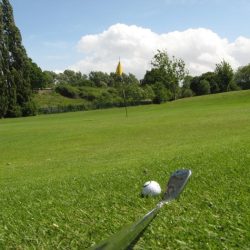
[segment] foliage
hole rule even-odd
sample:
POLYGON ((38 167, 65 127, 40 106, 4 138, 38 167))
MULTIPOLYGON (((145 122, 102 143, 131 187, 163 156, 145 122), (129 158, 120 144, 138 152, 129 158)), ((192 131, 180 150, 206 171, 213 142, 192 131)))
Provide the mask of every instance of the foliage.
POLYGON ((205 81, 209 82, 210 88, 210 92, 213 93, 219 93, 220 91, 219 85, 218 84, 218 80, 217 76, 215 72, 205 72, 207 73, 203 73, 200 77, 200 80, 207 80, 205 81))
POLYGON ((6 114, 8 110, 8 85, 6 79, 6 75, 4 72, 3 68, 4 64, 3 55, 4 48, 3 37, 3 15, 1 5, 0 6, 0 118, 3 118, 6 114))
POLYGON ((122 80, 123 81, 125 85, 135 85, 139 86, 140 83, 139 82, 135 75, 130 73, 128 75, 123 73, 122 80))
POLYGON ((229 84, 228 86, 228 90, 226 91, 237 91, 241 90, 241 87, 238 85, 237 84, 233 79, 229 84))
POLYGON ((73 105, 79 105, 84 103, 86 102, 82 99, 76 99, 68 98, 63 96, 58 93, 54 92, 50 92, 46 93, 47 92, 41 92, 43 93, 38 93, 34 95, 34 99, 33 99, 38 107, 56 106, 73 105))
POLYGON ((57 73, 47 71, 43 72, 46 85, 55 86, 57 92, 65 96, 73 98, 81 98, 91 103, 90 108, 110 107, 122 105, 121 101, 124 97, 124 92, 126 99, 127 105, 131 105, 149 103, 160 103, 179 98, 190 97, 194 95, 202 95, 221 92, 225 87, 227 91, 239 90, 240 89, 236 81, 231 79, 232 73, 232 69, 230 65, 224 61, 217 65, 215 72, 206 72, 199 76, 193 77, 188 75, 183 60, 174 58, 170 59, 166 51, 158 51, 152 61, 153 68, 145 73, 144 79, 140 81, 131 73, 127 74, 123 73, 121 77, 114 73, 109 74, 99 71, 91 71, 88 76, 81 73, 70 70, 66 70, 62 73, 56 74, 57 73))
POLYGON ((40 67, 30 59, 29 60, 29 66, 30 70, 29 75, 31 86, 33 89, 38 88, 43 88, 47 87, 48 83, 47 85, 48 78, 47 80, 46 75, 45 72, 44 74, 40 67))
POLYGON ((132 84, 134 83, 127 85, 125 89, 126 97, 131 104, 134 103, 138 103, 142 100, 144 99, 144 90, 137 84, 132 84))
MULTIPOLYGON (((171 99, 175 100, 178 96, 180 88, 180 84, 184 79, 187 74, 187 70, 185 68, 185 64, 183 60, 182 59, 178 59, 173 56, 170 60, 168 53, 165 51, 157 50, 159 51, 155 54, 151 63, 153 67, 150 71, 147 71, 145 75, 143 80, 143 84, 157 84, 161 83, 161 85, 164 85, 171 99)), ((159 96, 159 90, 157 95, 159 96)), ((153 88, 156 90, 156 87, 153 88)), ((162 98, 165 99, 167 98, 162 98)))
POLYGON ((92 86, 101 87, 107 87, 109 85, 110 79, 109 75, 106 73, 104 73, 99 71, 97 72, 91 71, 89 75, 89 80, 92 82, 92 86))
POLYGON ((186 76, 185 76, 184 80, 183 80, 180 92, 180 98, 184 98, 193 96, 194 94, 190 87, 191 82, 193 78, 192 76, 188 75, 186 76))
POLYGON ((71 112, 84 111, 90 109, 83 104, 75 105, 69 104, 67 105, 63 105, 43 107, 39 108, 38 111, 39 114, 51 114, 60 113, 71 112))
POLYGON ((229 90, 229 86, 231 82, 233 79, 233 74, 234 76, 233 70, 230 64, 223 60, 221 63, 217 64, 216 63, 215 73, 218 84, 220 91, 220 92, 224 92, 229 90))
POLYGON ((15 104, 13 104, 9 106, 6 114, 6 117, 13 118, 17 117, 21 117, 22 115, 22 110, 20 106, 15 104))
POLYGON ((241 67, 237 70, 234 76, 234 82, 242 89, 250 89, 250 64, 247 65, 242 67, 241 67))
POLYGON ((152 85, 156 83, 157 82, 161 82, 166 88, 166 81, 165 83, 166 76, 166 72, 160 69, 156 68, 152 68, 150 71, 146 71, 146 73, 143 80, 142 79, 142 84, 144 85, 149 84, 147 85, 152 85))
POLYGON ((44 87, 52 87, 56 84, 56 80, 57 74, 55 72, 51 71, 43 71, 43 76, 45 80, 46 86, 44 87))
POLYGON ((59 84, 55 89, 56 92, 61 94, 63 96, 71 98, 77 98, 79 96, 79 92, 77 88, 71 85, 65 84, 59 84))
POLYGON ((37 108, 36 103, 32 100, 28 102, 23 105, 22 110, 22 116, 33 116, 37 114, 37 108))
POLYGON ((119 87, 121 83, 121 80, 120 75, 119 77, 116 73, 112 72, 111 72, 109 76, 109 81, 108 86, 111 87, 119 87))
POLYGON ((75 86, 85 86, 85 84, 87 80, 87 76, 83 74, 80 72, 76 72, 72 70, 66 70, 62 73, 59 73, 56 77, 55 82, 61 84, 67 84, 75 86))
MULTIPOLYGON (((99 71, 91 71, 88 75, 68 69, 61 73, 57 73, 50 71, 42 71, 40 67, 27 56, 25 49, 22 44, 22 40, 20 32, 16 26, 14 20, 12 7, 8 0, 0 0, 0 118, 7 117, 16 117, 36 114, 34 103, 32 101, 32 89, 35 90, 49 87, 55 90, 63 96, 82 101, 89 104, 90 108, 110 107, 124 105, 121 100, 125 97, 128 105, 134 105, 153 102, 160 103, 178 98, 237 90, 250 88, 250 64, 238 69, 235 75, 230 64, 223 60, 221 63, 217 64, 214 72, 207 72, 199 76, 193 77, 187 75, 186 65, 184 61, 173 56, 169 56, 166 50, 158 50, 151 61, 152 69, 146 72, 143 80, 139 81, 136 76, 130 73, 119 76, 113 72, 109 74, 99 71)), ((70 107, 65 110, 72 110, 70 107)))
POLYGON ((65 97, 55 92, 43 92, 35 94, 34 99, 35 104, 37 108, 37 113, 40 114, 44 114, 59 113, 66 112, 79 111, 91 109, 95 108, 88 102, 82 99, 74 99, 65 97))
POLYGON ((95 100, 97 96, 96 95, 96 91, 93 91, 93 89, 89 90, 91 89, 87 89, 83 87, 81 87, 80 89, 79 87, 79 92, 80 90, 79 95, 80 97, 89 101, 93 101, 95 100))
POLYGON ((191 90, 197 95, 205 95, 210 93, 210 85, 208 81, 204 79, 203 79, 200 77, 194 77, 191 81, 190 86, 191 90))
POLYGON ((185 63, 182 59, 178 59, 173 56, 171 60, 166 51, 162 51, 158 50, 158 52, 154 57, 151 63, 153 67, 165 72, 165 77, 164 81, 167 88, 172 94, 174 100, 177 98, 180 85, 180 84, 184 79, 188 72, 185 68, 185 63))
POLYGON ((199 86, 201 95, 204 94, 210 94, 210 85, 208 81, 204 79, 205 80, 201 80, 199 85, 201 86, 199 86))
POLYGON ((155 94, 153 90, 152 86, 148 85, 147 83, 146 85, 142 86, 143 90, 143 100, 146 100, 151 101, 155 98, 155 94))
POLYGON ((11 117, 18 116, 22 115, 21 111, 23 106, 31 100, 31 90, 30 79, 29 75, 30 69, 29 60, 24 47, 23 48, 21 35, 19 30, 16 26, 14 20, 12 7, 8 0, 2 0, 0 3, 0 53, 1 57, 0 68, 0 85, 1 89, 0 94, 0 117, 11 117))
POLYGON ((153 87, 154 93, 154 97, 153 102, 157 104, 159 104, 163 102, 167 102, 165 101, 170 100, 171 96, 171 95, 170 91, 166 88, 165 87, 162 82, 157 82, 153 85, 152 89, 153 87))
MULTIPOLYGON (((155 95, 153 89, 147 85, 142 87, 136 77, 132 74, 124 74, 120 77, 112 73, 109 75, 105 73, 92 71, 89 75, 88 79, 93 87, 87 86, 82 86, 68 83, 58 82, 55 88, 56 92, 66 97, 75 98, 81 98, 87 101, 92 103, 91 107, 102 108, 121 106, 124 106, 124 93, 126 105, 131 105, 146 104, 151 103, 155 95)), ((67 78, 63 76, 66 72, 59 74, 62 80, 67 78)), ((66 75, 73 75, 72 71, 68 71, 66 75)), ((60 79, 57 76, 56 79, 60 79)))
POLYGON ((118 107, 123 106, 123 99, 120 97, 111 92, 103 92, 101 95, 96 98, 94 103, 96 108, 103 108, 118 107))

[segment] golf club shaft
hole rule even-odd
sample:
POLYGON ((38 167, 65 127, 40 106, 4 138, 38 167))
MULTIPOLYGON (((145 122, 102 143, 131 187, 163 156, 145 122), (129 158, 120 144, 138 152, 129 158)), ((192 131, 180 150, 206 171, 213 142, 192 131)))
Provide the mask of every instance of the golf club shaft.
POLYGON ((107 240, 91 248, 93 250, 101 249, 108 250, 118 250, 127 249, 137 238, 156 216, 163 204, 159 203, 154 209, 149 212, 142 218, 135 223, 131 225, 126 227, 116 234, 107 240))
POLYGON ((134 245, 139 238, 139 237, 143 232, 149 224, 155 217, 163 205, 175 199, 179 196, 186 184, 191 174, 191 170, 178 170, 172 174, 168 182, 166 191, 164 194, 162 201, 158 203, 154 209, 149 212, 142 218, 135 223, 130 226, 126 227, 122 230, 107 240, 91 248, 93 250, 122 250, 134 245))

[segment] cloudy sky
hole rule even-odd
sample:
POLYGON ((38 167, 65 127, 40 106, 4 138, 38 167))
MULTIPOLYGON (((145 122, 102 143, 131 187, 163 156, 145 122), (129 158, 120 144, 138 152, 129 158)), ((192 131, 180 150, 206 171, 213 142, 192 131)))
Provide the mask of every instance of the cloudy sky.
POLYGON ((62 71, 66 69, 71 69, 85 73, 92 71, 114 72, 120 56, 125 73, 132 73, 141 79, 150 67, 150 61, 158 49, 165 49, 171 55, 181 58, 185 61, 190 74, 197 75, 214 69, 216 64, 225 59, 235 69, 240 66, 250 63, 250 0, 127 0, 123 1, 105 0, 10 0, 14 10, 15 21, 21 32, 24 45, 30 57, 44 70, 62 71))

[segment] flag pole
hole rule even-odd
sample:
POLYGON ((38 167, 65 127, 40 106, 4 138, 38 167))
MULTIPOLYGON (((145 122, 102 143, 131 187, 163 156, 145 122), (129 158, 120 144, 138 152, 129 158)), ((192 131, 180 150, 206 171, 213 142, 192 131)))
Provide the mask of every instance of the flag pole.
POLYGON ((126 115, 127 118, 128 116, 127 107, 126 98, 124 86, 124 83, 122 78, 121 76, 122 85, 122 89, 123 93, 124 103, 126 115))

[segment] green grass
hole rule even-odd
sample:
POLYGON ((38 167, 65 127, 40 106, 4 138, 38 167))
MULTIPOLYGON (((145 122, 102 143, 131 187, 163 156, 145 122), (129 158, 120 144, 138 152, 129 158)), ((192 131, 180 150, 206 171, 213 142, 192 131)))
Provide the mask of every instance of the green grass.
POLYGON ((85 104, 86 102, 86 100, 80 99, 74 99, 65 97, 55 92, 51 92, 53 93, 38 93, 34 95, 34 100, 38 107, 38 108, 42 108, 58 106, 73 105, 78 105, 85 104))
POLYGON ((163 189, 171 173, 178 168, 189 168, 194 172, 180 199, 164 207, 135 246, 135 249, 249 249, 250 243, 249 229, 250 221, 250 188, 249 184, 250 174, 250 90, 184 99, 161 105, 153 105, 128 108, 129 117, 126 119, 124 109, 110 109, 13 119, 0 120, 0 249, 84 249, 106 238, 116 232, 124 226, 133 222, 154 207, 160 197, 144 199, 140 197, 141 186, 148 180, 157 180, 163 189))

